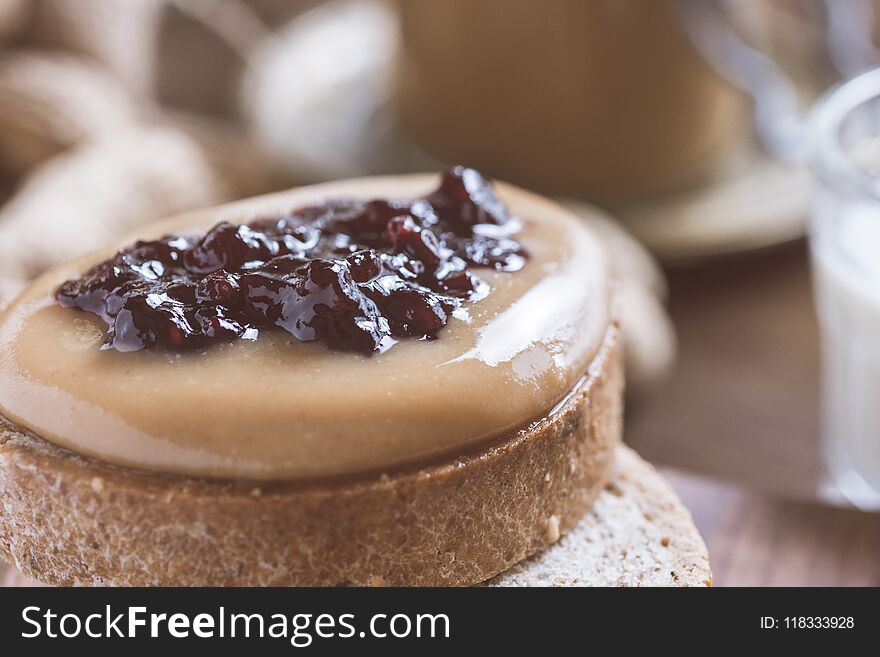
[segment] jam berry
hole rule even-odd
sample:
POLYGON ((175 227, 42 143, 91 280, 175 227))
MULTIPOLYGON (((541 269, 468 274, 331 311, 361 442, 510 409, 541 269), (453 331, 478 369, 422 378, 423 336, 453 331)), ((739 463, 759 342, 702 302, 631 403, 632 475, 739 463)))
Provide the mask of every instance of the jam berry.
POLYGON ((240 302, 240 286, 235 276, 220 269, 208 275, 195 284, 195 301, 206 304, 220 305, 230 308, 236 308, 240 302))
POLYGON ((395 217, 388 221, 385 230, 385 239, 395 251, 405 253, 415 260, 420 261, 425 268, 435 269, 442 262, 441 247, 437 237, 429 230, 420 228, 411 216, 395 217))
POLYGON ((320 340, 333 349, 369 353, 385 351, 401 338, 435 339, 454 311, 465 301, 480 299, 487 291, 487 285, 467 269, 473 266, 513 272, 525 266, 526 254, 513 237, 519 226, 500 201, 490 183, 473 169, 455 167, 443 174, 439 188, 427 197, 410 201, 382 200, 367 201, 339 200, 292 211, 281 218, 260 219, 243 226, 222 221, 200 237, 168 237, 154 241, 139 241, 86 272, 81 278, 64 282, 56 292, 57 303, 99 315, 109 326, 104 348, 130 351, 153 347, 180 350, 201 348, 218 341, 257 338, 260 331, 280 327, 302 342, 320 340))

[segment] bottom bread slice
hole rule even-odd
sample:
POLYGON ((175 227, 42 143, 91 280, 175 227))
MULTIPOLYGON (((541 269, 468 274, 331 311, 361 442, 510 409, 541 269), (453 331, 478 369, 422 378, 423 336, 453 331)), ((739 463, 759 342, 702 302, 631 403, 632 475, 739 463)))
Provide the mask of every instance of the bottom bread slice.
MULTIPOLYGON (((494 587, 528 586, 709 586, 712 579, 706 547, 687 510, 658 472, 628 447, 617 448, 615 473, 610 484, 600 493, 591 510, 573 529, 545 551, 518 564, 485 584, 494 587)), ((36 584, 0 561, 0 581, 6 586, 26 586, 36 584)))
POLYGON ((627 447, 621 446, 617 448, 615 471, 611 481, 599 495, 590 512, 567 534, 545 551, 521 562, 485 584, 500 587, 534 586, 574 587, 579 586, 633 587, 638 586, 711 586, 712 579, 707 548, 687 509, 656 469, 627 447))

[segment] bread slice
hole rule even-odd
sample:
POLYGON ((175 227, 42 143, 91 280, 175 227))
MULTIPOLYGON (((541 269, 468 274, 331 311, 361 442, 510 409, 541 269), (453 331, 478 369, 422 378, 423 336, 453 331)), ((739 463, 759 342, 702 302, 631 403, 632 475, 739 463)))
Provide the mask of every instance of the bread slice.
POLYGON ((566 535, 545 551, 521 562, 489 581, 485 585, 503 587, 530 586, 603 586, 620 587, 643 586, 711 586, 712 578, 707 549, 687 509, 657 471, 629 448, 620 445, 617 450, 614 476, 596 500, 590 512, 566 535))
MULTIPOLYGON (((534 586, 709 586, 712 580, 706 547, 695 527, 689 513, 654 468, 627 447, 617 448, 615 472, 612 480, 596 499, 592 509, 569 533, 543 552, 523 561, 484 584, 495 587, 534 586)), ((4 575, 0 564, 0 586, 29 586, 37 583, 10 567, 4 575)))
POLYGON ((622 428, 623 367, 618 326, 612 322, 586 375, 567 399, 546 416, 471 453, 454 455, 437 463, 395 472, 328 481, 263 483, 199 479, 116 467, 71 453, 9 423, 0 426, 0 553, 30 578, 60 585, 469 585, 486 580, 553 543, 579 521, 608 481, 622 428))

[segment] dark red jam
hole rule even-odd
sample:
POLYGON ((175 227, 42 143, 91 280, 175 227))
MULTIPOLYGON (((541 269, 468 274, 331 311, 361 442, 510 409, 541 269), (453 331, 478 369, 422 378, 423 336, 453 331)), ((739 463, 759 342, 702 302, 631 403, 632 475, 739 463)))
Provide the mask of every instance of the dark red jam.
POLYGON ((456 167, 443 174, 439 188, 425 197, 408 201, 386 200, 335 200, 322 205, 301 208, 279 218, 259 219, 243 226, 222 221, 201 237, 168 236, 156 241, 139 241, 86 272, 81 278, 65 282, 56 292, 57 303, 99 315, 109 326, 104 347, 126 352, 157 346, 177 350, 199 348, 218 341, 257 338, 262 330, 279 327, 302 341, 323 340, 330 348, 368 353, 384 351, 402 338, 434 339, 463 302, 485 296, 488 286, 468 269, 472 266, 510 272, 523 268, 526 256, 522 246, 512 238, 519 225, 499 200, 489 182, 473 169, 456 167))

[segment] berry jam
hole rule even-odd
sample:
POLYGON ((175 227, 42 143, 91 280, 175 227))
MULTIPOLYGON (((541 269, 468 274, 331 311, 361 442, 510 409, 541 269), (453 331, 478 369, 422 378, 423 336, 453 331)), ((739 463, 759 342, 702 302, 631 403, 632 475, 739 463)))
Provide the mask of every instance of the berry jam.
POLYGON ((281 328, 300 341, 322 341, 332 349, 369 353, 385 351, 402 338, 434 339, 461 303, 484 297, 489 287, 468 269, 472 266, 510 272, 523 268, 527 254, 512 236, 520 226, 498 199, 489 181, 472 169, 457 166, 444 173, 439 188, 425 197, 408 201, 380 200, 339 200, 295 210, 280 218, 259 219, 243 226, 222 221, 201 237, 169 236, 156 241, 139 241, 86 272, 81 278, 63 283, 56 292, 57 303, 99 315, 109 325, 103 348, 132 351, 156 346, 176 350, 196 349, 220 341, 257 339, 262 330, 281 328))

